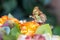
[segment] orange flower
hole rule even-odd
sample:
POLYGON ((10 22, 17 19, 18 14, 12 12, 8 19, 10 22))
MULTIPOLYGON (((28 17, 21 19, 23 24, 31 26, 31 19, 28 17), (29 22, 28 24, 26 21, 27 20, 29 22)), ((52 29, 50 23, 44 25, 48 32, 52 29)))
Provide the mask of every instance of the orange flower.
POLYGON ((12 22, 19 23, 19 22, 20 21, 15 18, 10 18, 7 20, 11 20, 12 22))
POLYGON ((0 24, 3 24, 4 22, 2 18, 0 18, 0 24))
POLYGON ((18 20, 15 18, 7 18, 9 17, 5 15, 1 17, 0 20, 0 24, 4 25, 3 24, 8 20, 11 20, 11 22, 16 23, 20 25, 19 20, 18 20))
POLYGON ((9 17, 5 15, 5 16, 0 17, 4 20, 2 21, 12 20, 10 21, 15 22, 20 23, 18 22, 20 21, 15 18, 7 18, 9 17))
POLYGON ((5 21, 8 20, 8 16, 5 15, 5 16, 0 17, 3 18, 1 19, 5 21))
POLYGON ((6 16, 2 16, 0 19, 0 24, 4 24, 6 20, 7 21, 8 20, 8 16, 4 15, 6 16))
POLYGON ((34 34, 36 30, 39 25, 39 24, 33 21, 31 21, 21 24, 20 28, 21 26, 21 31, 23 35, 25 33, 27 35, 33 35, 34 34))

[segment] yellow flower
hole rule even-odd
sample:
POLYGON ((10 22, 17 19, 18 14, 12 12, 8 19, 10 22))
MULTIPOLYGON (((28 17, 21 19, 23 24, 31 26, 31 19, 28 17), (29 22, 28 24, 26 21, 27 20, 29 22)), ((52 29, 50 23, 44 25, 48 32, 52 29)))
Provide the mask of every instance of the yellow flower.
POLYGON ((33 35, 34 34, 36 30, 39 25, 39 24, 33 21, 31 21, 21 24, 21 33, 24 34, 29 35, 33 35))

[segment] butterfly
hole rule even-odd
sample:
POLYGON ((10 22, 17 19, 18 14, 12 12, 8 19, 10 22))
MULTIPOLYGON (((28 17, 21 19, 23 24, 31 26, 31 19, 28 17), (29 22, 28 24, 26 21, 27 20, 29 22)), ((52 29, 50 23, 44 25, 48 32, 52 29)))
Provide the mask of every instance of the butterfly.
POLYGON ((37 6, 35 7, 34 8, 32 14, 32 18, 37 22, 41 23, 45 23, 47 19, 45 14, 40 10, 39 11, 39 7, 37 6))

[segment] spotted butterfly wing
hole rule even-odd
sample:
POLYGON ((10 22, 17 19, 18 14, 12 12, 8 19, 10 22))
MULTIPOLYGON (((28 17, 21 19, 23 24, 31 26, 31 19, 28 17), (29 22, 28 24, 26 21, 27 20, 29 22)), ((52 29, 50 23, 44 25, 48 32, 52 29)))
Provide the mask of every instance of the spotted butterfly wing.
POLYGON ((44 23, 47 19, 45 14, 43 14, 43 12, 39 10, 40 9, 36 6, 33 10, 33 14, 32 12, 33 16, 33 17, 37 22, 44 23))

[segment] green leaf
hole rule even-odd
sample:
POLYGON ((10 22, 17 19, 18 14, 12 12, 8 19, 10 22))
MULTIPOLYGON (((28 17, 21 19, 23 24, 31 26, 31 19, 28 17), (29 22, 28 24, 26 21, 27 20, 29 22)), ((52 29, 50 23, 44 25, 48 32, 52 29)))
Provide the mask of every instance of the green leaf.
POLYGON ((60 26, 58 26, 53 29, 53 34, 56 35, 60 35, 60 26))
POLYGON ((14 18, 14 17, 10 12, 8 15, 9 18, 14 18))
POLYGON ((16 37, 11 35, 4 35, 3 38, 3 40, 16 40, 16 37))
POLYGON ((10 34, 9 35, 5 35, 3 36, 3 40, 16 40, 18 36, 19 34, 20 36, 20 29, 18 27, 19 25, 15 23, 14 27, 12 28, 10 34))
POLYGON ((15 24, 14 28, 11 29, 11 33, 10 34, 14 36, 18 37, 19 34, 21 34, 20 31, 19 27, 18 29, 18 24, 15 24))
POLYGON ((49 24, 43 24, 45 25, 40 25, 42 26, 38 27, 35 33, 37 34, 41 34, 48 33, 52 35, 52 32, 49 24))

